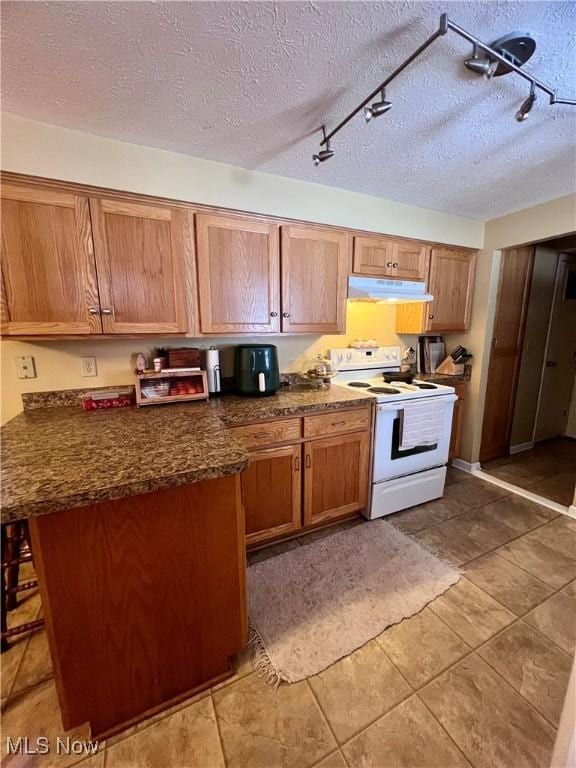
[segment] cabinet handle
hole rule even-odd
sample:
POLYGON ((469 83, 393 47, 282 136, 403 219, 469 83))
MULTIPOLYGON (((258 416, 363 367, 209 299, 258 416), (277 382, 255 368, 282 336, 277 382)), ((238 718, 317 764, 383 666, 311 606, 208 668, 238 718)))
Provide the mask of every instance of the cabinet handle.
POLYGON ((435 315, 431 314, 428 316, 430 320, 434 318, 434 316, 435 315))
POLYGON ((260 439, 264 439, 269 436, 267 432, 261 432, 259 433, 255 433, 254 436, 255 438, 260 439))
POLYGON ((275 311, 271 311, 273 312, 270 312, 270 316, 273 317, 277 317, 278 315, 279 314, 275 311))
POLYGON ((399 266, 398 263, 396 263, 396 262, 392 264, 393 268, 397 268, 399 266))
POLYGON ((283 318, 288 318, 290 317, 290 313, 286 312, 283 312, 282 315, 283 318))
POLYGON ((393 265, 393 263, 391 262, 387 262, 386 266, 389 268, 391 268, 393 265))
POLYGON ((300 469, 300 461, 299 457, 295 457, 294 462, 294 470, 298 472, 300 469))
POLYGON ((113 309, 111 308, 102 308, 101 313, 104 315, 112 315, 113 313, 113 309))
POLYGON ((340 420, 342 421, 334 422, 333 422, 331 426, 334 428, 337 427, 342 426, 346 424, 345 420, 340 420))
POLYGON ((311 459, 310 454, 306 454, 306 468, 310 468, 311 466, 311 459))
POLYGON ((94 315, 99 315, 101 311, 99 307, 90 307, 89 310, 89 314, 94 315))

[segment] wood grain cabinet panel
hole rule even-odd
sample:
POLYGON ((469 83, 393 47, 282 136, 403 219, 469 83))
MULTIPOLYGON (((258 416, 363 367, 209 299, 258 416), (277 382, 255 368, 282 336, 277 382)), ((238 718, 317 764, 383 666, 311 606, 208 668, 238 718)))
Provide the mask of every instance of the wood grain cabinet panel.
POLYGON ((475 262, 475 254, 454 249, 440 248, 432 248, 428 288, 435 300, 428 305, 428 313, 426 325, 426 330, 433 331, 463 331, 468 330, 471 316, 475 262))
POLYGON ((464 405, 467 387, 467 384, 456 384, 455 387, 456 394, 458 399, 454 402, 454 406, 452 424, 451 435, 449 449, 449 460, 459 456, 461 451, 461 447, 464 417, 464 405))
POLYGON ((428 283, 428 290, 435 299, 429 303, 399 303, 397 307, 396 333, 455 332, 467 331, 470 325, 472 304, 476 253, 452 248, 438 248, 431 249, 428 283))
POLYGON ((354 240, 354 250, 353 269, 355 273, 377 277, 389 277, 407 280, 425 281, 427 277, 430 254, 430 247, 424 244, 384 237, 370 236, 356 236, 354 240))
POLYGON ((246 528, 246 543, 250 545, 268 540, 298 530, 301 526, 301 445, 291 445, 284 447, 274 448, 256 451, 250 455, 250 466, 241 474, 241 497, 245 512, 246 528))
POLYGON ((364 430, 369 430, 371 425, 371 411, 369 407, 364 408, 359 408, 347 411, 339 411, 332 413, 328 413, 309 416, 304 417, 304 438, 312 437, 364 430))
POLYGON ((339 333, 345 331, 346 313, 347 279, 350 263, 350 235, 326 229, 298 226, 283 226, 282 231, 282 331, 293 333, 339 333))
POLYGON ((297 440, 301 437, 301 418, 294 418, 265 423, 244 425, 231 428, 232 433, 241 441, 246 448, 257 448, 270 445, 297 440))
POLYGON ((322 522, 361 510, 366 506, 368 498, 369 460, 370 432, 359 432, 331 437, 305 443, 304 498, 304 525, 311 525, 322 522))
POLYGON ((279 272, 279 237, 277 224, 257 219, 198 214, 196 218, 197 254, 200 312, 200 329, 202 333, 277 333, 280 328, 279 272))
POLYGON ((7 335, 86 334, 101 333, 101 325, 88 202, 87 197, 56 189, 43 189, 8 183, 4 183, 1 190, 2 212, 2 332, 7 335))
POLYGON ((101 304, 103 329, 105 333, 176 333, 189 331, 190 321, 187 300, 194 296, 188 289, 191 281, 193 244, 190 213, 186 209, 154 204, 133 203, 122 200, 91 198, 90 203, 101 304))

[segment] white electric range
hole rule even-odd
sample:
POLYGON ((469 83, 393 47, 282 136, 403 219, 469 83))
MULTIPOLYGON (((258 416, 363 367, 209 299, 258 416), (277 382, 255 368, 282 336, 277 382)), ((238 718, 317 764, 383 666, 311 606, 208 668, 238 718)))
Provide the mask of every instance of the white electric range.
POLYGON ((356 349, 350 348, 330 350, 329 357, 335 374, 332 384, 367 393, 376 399, 376 421, 374 439, 371 503, 364 513, 369 519, 376 518, 441 497, 444 491, 454 403, 457 398, 454 387, 414 379, 411 384, 395 381, 393 374, 400 369, 401 351, 399 347, 380 347, 376 349, 356 349), (442 435, 434 445, 418 445, 405 451, 401 449, 403 402, 434 398, 434 407, 442 409, 442 435))

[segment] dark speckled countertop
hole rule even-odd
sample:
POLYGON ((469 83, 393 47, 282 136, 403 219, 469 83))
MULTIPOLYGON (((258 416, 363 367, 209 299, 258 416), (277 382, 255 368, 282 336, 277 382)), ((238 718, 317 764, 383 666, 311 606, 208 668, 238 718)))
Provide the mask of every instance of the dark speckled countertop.
POLYGON ((86 505, 94 502, 140 494, 163 488, 241 472, 248 466, 248 454, 227 427, 279 417, 372 403, 372 397, 333 386, 325 390, 288 386, 269 398, 226 396, 205 402, 86 412, 81 410, 80 405, 36 408, 19 414, 2 428, 2 522, 86 505))

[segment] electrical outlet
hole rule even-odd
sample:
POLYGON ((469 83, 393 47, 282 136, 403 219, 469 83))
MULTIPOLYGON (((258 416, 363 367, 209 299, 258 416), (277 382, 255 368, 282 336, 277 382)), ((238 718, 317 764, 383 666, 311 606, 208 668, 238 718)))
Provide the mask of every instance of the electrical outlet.
POLYGON ((16 370, 18 378, 22 379, 35 378, 36 374, 34 357, 30 356, 17 356, 15 359, 16 370))
POLYGON ((93 377, 97 375, 96 357, 84 356, 81 359, 81 375, 84 377, 93 377))

